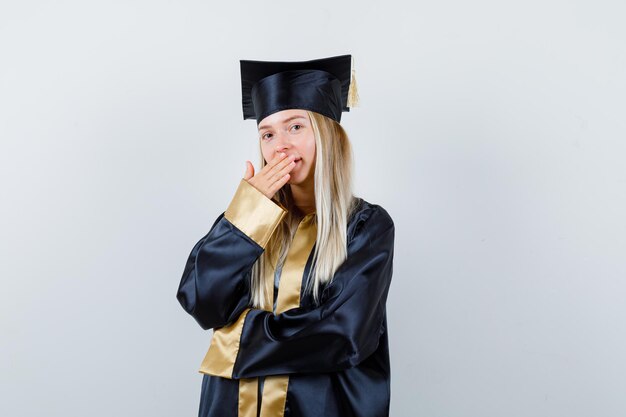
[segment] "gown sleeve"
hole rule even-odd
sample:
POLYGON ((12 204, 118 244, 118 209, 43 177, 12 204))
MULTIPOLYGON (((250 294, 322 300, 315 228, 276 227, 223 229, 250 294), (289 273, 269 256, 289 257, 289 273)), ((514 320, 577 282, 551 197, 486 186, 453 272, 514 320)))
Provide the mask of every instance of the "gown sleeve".
POLYGON ((266 196, 242 178, 239 185, 226 211, 219 215, 208 233, 195 244, 186 262, 177 293, 177 298, 183 309, 192 316, 204 330, 226 326, 237 319, 242 312, 248 307, 250 302, 249 279, 253 265, 263 252, 268 241, 287 212, 284 207, 266 196))
POLYGON ((323 291, 320 305, 314 308, 297 307, 276 315, 272 312, 253 308, 246 308, 228 332, 233 343, 223 343, 217 355, 228 355, 232 357, 213 358, 205 363, 202 372, 232 379, 299 373, 333 372, 356 366, 377 349, 380 337, 384 330, 385 305, 393 271, 394 223, 386 211, 377 205, 372 213, 355 235, 348 247, 348 257, 336 271, 332 281, 323 291))

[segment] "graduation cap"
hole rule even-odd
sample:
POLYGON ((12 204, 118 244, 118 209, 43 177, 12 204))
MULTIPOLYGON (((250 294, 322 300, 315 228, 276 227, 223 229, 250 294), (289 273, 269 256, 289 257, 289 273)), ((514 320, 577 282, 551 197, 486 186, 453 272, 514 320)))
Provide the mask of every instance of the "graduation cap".
POLYGON ((317 112, 340 123, 342 111, 348 111, 358 103, 358 96, 354 74, 352 55, 342 55, 315 60, 286 62, 272 61, 240 60, 241 71, 243 119, 257 119, 257 126, 262 119, 273 113, 287 109, 302 109, 317 112))

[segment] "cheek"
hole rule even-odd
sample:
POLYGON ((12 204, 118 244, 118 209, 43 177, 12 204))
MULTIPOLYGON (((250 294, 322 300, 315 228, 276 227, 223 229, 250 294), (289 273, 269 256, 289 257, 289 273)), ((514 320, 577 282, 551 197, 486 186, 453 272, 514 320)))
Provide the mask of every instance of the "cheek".
POLYGON ((268 163, 272 160, 273 156, 273 155, 270 149, 268 149, 265 147, 261 147, 261 153, 266 163, 268 163))
POLYGON ((308 150, 309 156, 309 158, 312 164, 316 163, 315 162, 316 152, 316 148, 314 143, 313 146, 308 150))
POLYGON ((314 161, 315 156, 316 152, 316 145, 314 136, 311 136, 307 142, 308 144, 306 151, 307 156, 311 163, 315 162, 314 161))

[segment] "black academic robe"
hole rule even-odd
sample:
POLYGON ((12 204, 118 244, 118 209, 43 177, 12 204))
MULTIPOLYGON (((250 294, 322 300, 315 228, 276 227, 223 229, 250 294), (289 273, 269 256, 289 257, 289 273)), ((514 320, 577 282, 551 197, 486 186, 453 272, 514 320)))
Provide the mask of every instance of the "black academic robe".
MULTIPOLYGON (((262 254, 267 243, 287 212, 285 208, 242 179, 228 209, 219 215, 209 231, 193 248, 186 263, 177 294, 178 301, 204 330, 213 329, 211 344, 199 370, 203 374, 199 417, 388 417, 390 400, 390 365, 386 319, 386 300, 392 276, 394 237, 394 223, 385 208, 358 198, 358 207, 348 222, 348 256, 335 273, 332 283, 324 286, 318 306, 311 295, 304 291, 316 239, 316 213, 305 216, 298 226, 283 266, 277 294, 270 290, 278 307, 275 312, 250 307, 250 275, 253 264, 262 254)), ((267 288, 273 287, 274 275, 267 274, 267 288)))

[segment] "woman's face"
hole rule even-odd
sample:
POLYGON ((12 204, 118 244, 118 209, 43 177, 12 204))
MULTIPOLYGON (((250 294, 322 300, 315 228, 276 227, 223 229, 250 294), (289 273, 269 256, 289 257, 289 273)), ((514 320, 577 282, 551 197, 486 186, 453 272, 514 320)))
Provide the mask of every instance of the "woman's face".
POLYGON ((316 152, 315 139, 311 124, 306 111, 298 109, 289 109, 274 113, 261 120, 258 126, 258 130, 262 153, 266 163, 274 158, 276 154, 283 152, 289 155, 295 155, 296 164, 290 173, 289 184, 299 185, 313 180, 316 152))

